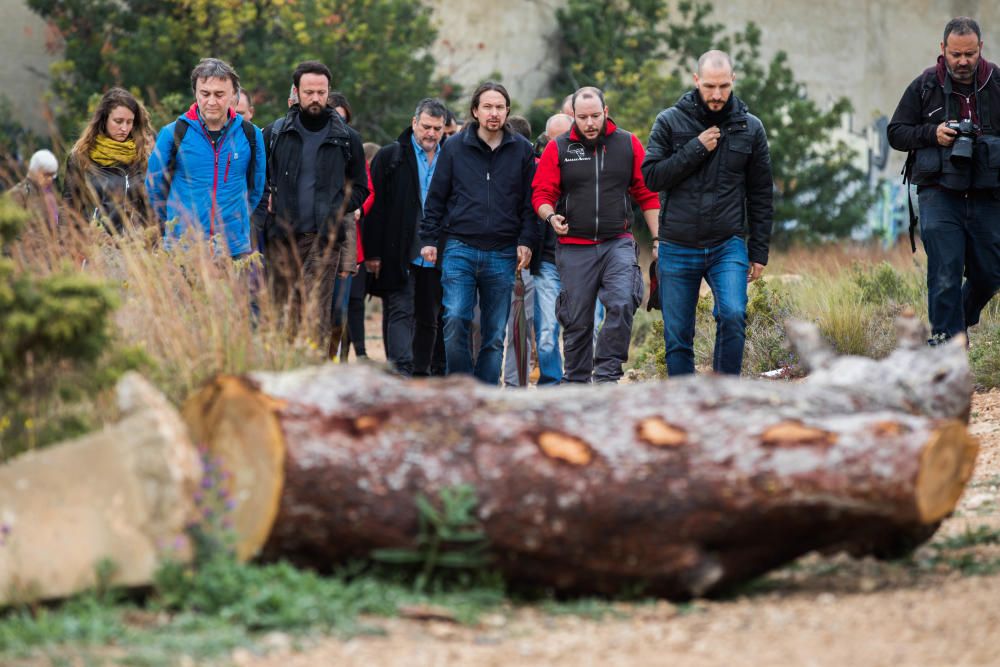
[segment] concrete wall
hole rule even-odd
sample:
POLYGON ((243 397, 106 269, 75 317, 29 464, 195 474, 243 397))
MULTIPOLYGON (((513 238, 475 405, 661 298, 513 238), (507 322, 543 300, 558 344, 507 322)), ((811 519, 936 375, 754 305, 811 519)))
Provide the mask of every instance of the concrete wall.
POLYGON ((47 133, 48 127, 44 114, 39 113, 41 101, 49 86, 49 65, 57 58, 47 49, 47 41, 50 37, 44 22, 27 8, 23 0, 0 0, 0 25, 4 26, 0 43, 0 93, 10 100, 16 117, 23 124, 40 133, 47 133))
MULTIPOLYGON (((993 55, 993 35, 1000 36, 1000 1, 987 0, 829 0, 820 4, 801 0, 736 0, 716 3, 714 19, 738 30, 752 19, 763 28, 763 54, 768 59, 778 50, 786 51, 797 77, 806 84, 809 95, 822 104, 846 94, 854 103, 855 112, 847 127, 860 144, 877 143, 868 129, 879 116, 890 116, 906 84, 933 61, 939 51, 940 32, 950 17, 963 14, 977 17, 985 31, 986 57, 1000 60, 1000 51, 993 55)), ((447 74, 468 88, 498 72, 517 102, 525 108, 537 97, 550 94, 546 87, 555 65, 556 11, 566 0, 514 0, 494 4, 468 3, 461 0, 429 0, 440 33, 434 51, 440 73, 447 74)), ((28 10, 23 0, 0 0, 0 23, 9 28, 0 44, 0 90, 10 98, 21 121, 43 131, 45 122, 37 113, 39 96, 47 86, 48 67, 53 58, 46 50, 46 26, 28 10)), ((886 169, 896 169, 898 156, 886 169)))

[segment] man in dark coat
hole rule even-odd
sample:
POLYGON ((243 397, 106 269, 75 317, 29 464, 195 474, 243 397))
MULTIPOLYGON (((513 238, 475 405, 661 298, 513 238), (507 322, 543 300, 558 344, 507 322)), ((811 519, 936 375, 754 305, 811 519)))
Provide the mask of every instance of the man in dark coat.
POLYGON ((275 303, 290 308, 292 326, 298 326, 303 304, 308 304, 305 314, 307 321, 318 321, 317 342, 324 347, 330 346, 332 329, 332 300, 335 277, 339 273, 346 275, 355 270, 356 238, 353 225, 341 225, 344 215, 359 208, 368 195, 368 179, 361 137, 327 103, 332 74, 326 66, 316 61, 307 61, 298 65, 292 76, 299 102, 291 107, 277 131, 273 123, 264 139, 267 152, 267 177, 271 214, 265 222, 265 254, 275 303))
POLYGON ((660 113, 653 126, 642 169, 647 187, 661 193, 658 263, 668 374, 672 376, 694 373, 693 343, 696 309, 703 278, 712 289, 717 327, 712 370, 737 376, 741 371, 746 333, 747 284, 761 276, 767 261, 773 214, 773 182, 766 133, 760 120, 733 93, 734 73, 730 56, 722 51, 709 51, 699 58, 694 89, 683 96, 676 105, 660 113))
POLYGON ((927 254, 928 311, 932 336, 928 343, 936 345, 978 323, 981 312, 1000 286, 1000 90, 1000 68, 983 58, 980 26, 970 17, 957 17, 946 25, 937 64, 921 73, 906 89, 887 129, 890 146, 910 153, 907 165, 909 180, 918 187, 920 235, 927 254))
POLYGON ((409 127, 392 143, 378 150, 370 165, 374 202, 364 221, 363 240, 366 269, 375 276, 368 291, 383 298, 383 333, 387 359, 401 375, 429 375, 436 337, 438 317, 441 306, 441 281, 439 268, 421 257, 417 229, 423 214, 423 207, 438 160, 447 110, 442 101, 428 98, 418 104, 409 127))

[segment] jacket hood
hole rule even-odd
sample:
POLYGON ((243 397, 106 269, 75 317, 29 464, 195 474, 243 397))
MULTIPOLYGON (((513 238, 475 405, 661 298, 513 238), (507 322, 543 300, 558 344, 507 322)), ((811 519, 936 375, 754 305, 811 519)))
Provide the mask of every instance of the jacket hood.
MULTIPOLYGON (((616 125, 609 115, 606 120, 606 124, 604 136, 610 136, 618 129, 616 125)), ((576 141, 584 141, 585 139, 579 132, 578 128, 575 122, 574 122, 569 132, 570 139, 576 141)))
MULTIPOLYGON (((996 66, 984 59, 981 55, 977 65, 976 76, 977 89, 982 89, 989 80, 996 66)), ((935 66, 924 71, 929 72, 934 71, 939 85, 943 85, 947 74, 947 69, 944 55, 939 55, 935 66)))
MULTIPOLYGON (((675 105, 686 113, 699 120, 703 120, 705 116, 703 108, 699 103, 699 93, 697 89, 691 89, 684 94, 675 105)), ((748 106, 739 98, 733 94, 733 109, 730 115, 745 114, 749 113, 748 106)))

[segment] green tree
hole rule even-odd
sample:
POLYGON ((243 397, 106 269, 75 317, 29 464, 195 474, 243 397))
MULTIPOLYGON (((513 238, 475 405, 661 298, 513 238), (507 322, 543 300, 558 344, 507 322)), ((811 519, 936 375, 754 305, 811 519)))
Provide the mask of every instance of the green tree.
POLYGON ((434 61, 428 50, 436 36, 428 7, 405 0, 116 0, 29 0, 29 6, 63 33, 66 49, 65 58, 53 66, 53 91, 65 109, 63 130, 70 136, 76 133, 94 97, 113 85, 125 86, 155 106, 165 107, 156 120, 166 120, 191 98, 189 72, 202 56, 216 56, 233 63, 254 98, 258 117, 263 124, 283 113, 295 63, 314 58, 329 64, 334 74, 333 87, 347 95, 355 111, 355 125, 366 139, 383 142, 393 139, 412 114, 411 108, 424 96, 451 94, 454 86, 434 79, 434 61))
MULTIPOLYGON (((850 101, 843 97, 824 110, 806 96, 803 86, 795 78, 784 52, 779 52, 767 63, 760 53, 761 31, 753 22, 731 35, 722 24, 711 22, 711 4, 685 1, 678 4, 676 16, 669 16, 666 4, 655 0, 572 0, 558 12, 560 65, 551 85, 557 94, 566 94, 585 84, 603 88, 614 119, 646 141, 654 118, 693 85, 690 78, 698 56, 713 47, 729 51, 738 65, 736 93, 762 121, 768 133, 776 187, 774 243, 811 242, 849 235, 864 219, 873 199, 865 174, 854 165, 855 153, 845 144, 833 138, 844 114, 851 111, 850 101)), ((537 109, 533 118, 542 118, 537 109)))
POLYGON ((81 393, 99 390, 114 382, 118 374, 96 363, 106 351, 111 340, 109 316, 119 301, 111 288, 67 267, 48 276, 35 276, 20 270, 7 251, 31 216, 6 196, 0 199, 0 460, 16 452, 85 431, 91 426, 79 415, 70 411, 55 414, 55 406, 78 399, 81 393))

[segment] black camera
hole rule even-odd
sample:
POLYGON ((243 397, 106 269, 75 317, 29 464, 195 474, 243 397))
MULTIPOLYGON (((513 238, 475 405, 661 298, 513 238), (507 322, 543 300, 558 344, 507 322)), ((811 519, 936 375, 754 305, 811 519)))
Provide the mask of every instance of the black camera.
POLYGON ((980 128, 970 119, 958 121, 951 121, 947 123, 946 127, 956 132, 957 135, 952 146, 951 157, 952 160, 971 160, 973 153, 973 146, 980 128))

